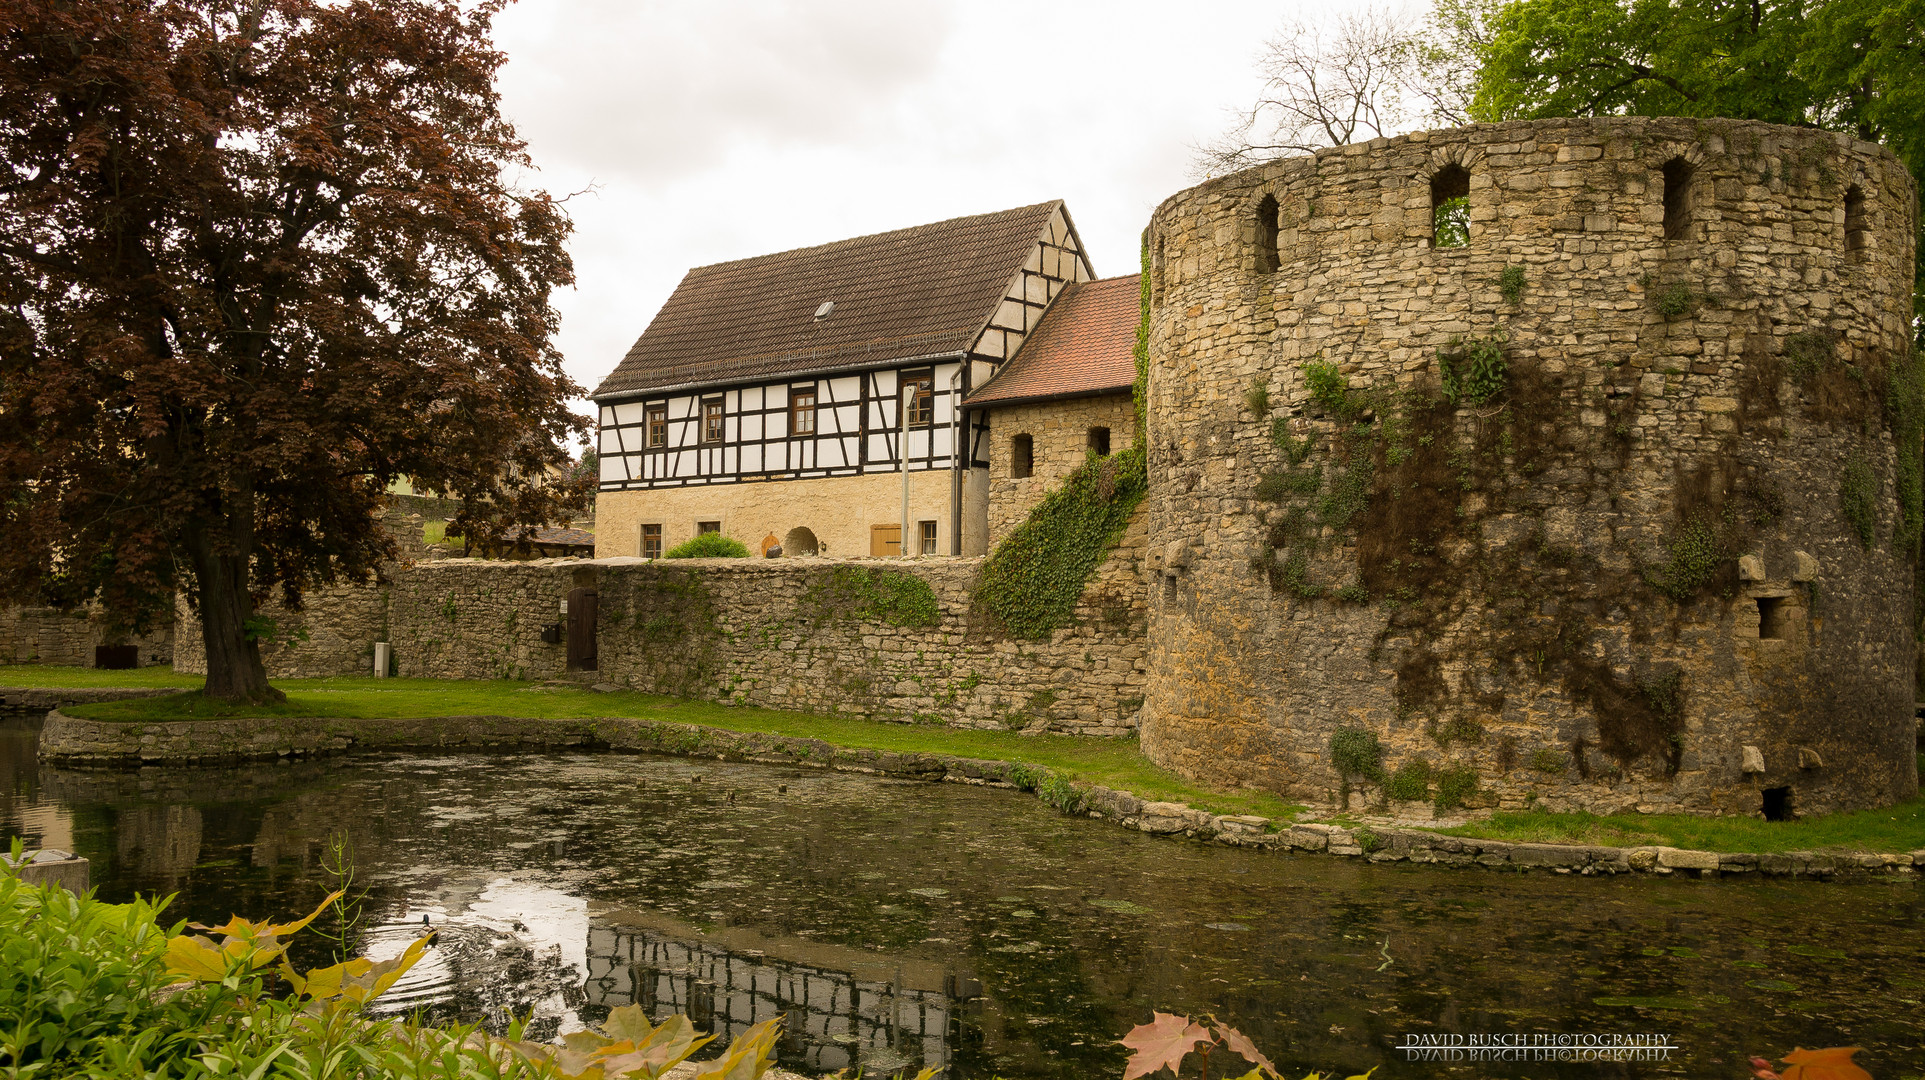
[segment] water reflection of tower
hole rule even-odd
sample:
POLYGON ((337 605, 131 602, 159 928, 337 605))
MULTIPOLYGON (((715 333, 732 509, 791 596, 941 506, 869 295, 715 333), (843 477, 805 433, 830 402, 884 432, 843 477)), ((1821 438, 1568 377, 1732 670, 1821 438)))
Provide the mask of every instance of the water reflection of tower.
POLYGON ((865 979, 851 973, 769 956, 742 956, 716 944, 682 940, 658 932, 594 925, 589 936, 588 1000, 611 1008, 635 1002, 656 1018, 681 1011, 698 1027, 729 1040, 756 1023, 787 1013, 781 1058, 819 1073, 860 1065, 880 1074, 913 1064, 946 1066, 952 1000, 941 988, 912 988, 900 972, 892 979, 865 979))
POLYGON ((201 812, 193 806, 160 806, 147 805, 119 809, 115 829, 117 861, 142 887, 176 889, 199 861, 203 828, 201 812))

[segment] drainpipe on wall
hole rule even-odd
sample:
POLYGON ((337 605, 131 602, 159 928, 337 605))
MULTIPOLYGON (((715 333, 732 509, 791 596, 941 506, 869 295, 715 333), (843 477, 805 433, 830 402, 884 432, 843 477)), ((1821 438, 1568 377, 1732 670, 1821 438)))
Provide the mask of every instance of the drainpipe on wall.
POLYGON ((962 553, 962 469, 961 446, 964 432, 968 432, 967 415, 961 407, 959 389, 964 370, 960 363, 950 382, 950 400, 952 404, 952 423, 951 554, 959 557, 962 553))
POLYGON ((900 470, 902 479, 901 500, 901 521, 899 535, 899 558, 909 558, 908 548, 910 513, 909 448, 911 401, 901 373, 897 371, 897 383, 899 406, 901 413, 901 431, 899 449, 900 470))

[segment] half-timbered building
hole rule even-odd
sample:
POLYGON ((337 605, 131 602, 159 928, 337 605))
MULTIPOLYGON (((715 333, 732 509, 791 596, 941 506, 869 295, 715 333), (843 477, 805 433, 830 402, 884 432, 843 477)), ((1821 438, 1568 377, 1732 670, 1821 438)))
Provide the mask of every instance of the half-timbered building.
POLYGON ((989 431, 985 415, 962 404, 1012 357, 1066 287, 1094 276, 1065 205, 1056 201, 690 270, 618 367, 593 394, 600 413, 597 555, 656 556, 700 532, 726 533, 758 551, 779 543, 787 554, 890 555, 909 554, 980 554, 987 546, 989 431))

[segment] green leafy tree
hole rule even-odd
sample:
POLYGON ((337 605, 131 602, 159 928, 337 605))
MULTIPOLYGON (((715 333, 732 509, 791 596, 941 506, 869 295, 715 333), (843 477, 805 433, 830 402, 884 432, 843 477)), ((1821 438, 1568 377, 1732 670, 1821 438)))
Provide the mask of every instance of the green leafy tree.
POLYGON ((1890 146, 1916 178, 1925 177, 1925 0, 1510 0, 1444 0, 1434 21, 1433 56, 1470 55, 1478 59, 1470 113, 1477 120, 1625 114, 1737 118, 1822 127, 1890 146))
POLYGON ((561 369, 551 291, 572 281, 567 217, 554 199, 510 182, 532 164, 499 109, 490 23, 502 0, 0 0, 0 536, 0 591, 75 603, 97 598, 130 625, 155 616, 179 588, 200 616, 212 698, 274 701, 257 645, 270 621, 259 610, 276 589, 290 607, 314 587, 365 578, 393 546, 374 520, 395 477, 462 501, 448 533, 485 541, 513 526, 562 520, 585 499, 564 448, 588 430, 565 403, 582 392, 561 369))

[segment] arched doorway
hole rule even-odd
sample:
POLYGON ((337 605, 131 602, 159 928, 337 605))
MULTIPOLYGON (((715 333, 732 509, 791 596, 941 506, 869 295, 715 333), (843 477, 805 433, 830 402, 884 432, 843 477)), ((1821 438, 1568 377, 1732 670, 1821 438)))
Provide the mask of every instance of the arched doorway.
POLYGON ((783 552, 785 556, 813 556, 818 553, 819 543, 814 533, 806 527, 797 527, 788 532, 783 542, 783 552))

